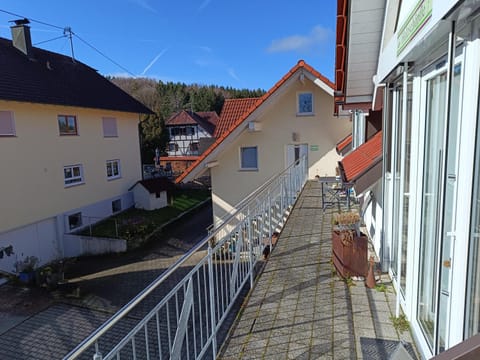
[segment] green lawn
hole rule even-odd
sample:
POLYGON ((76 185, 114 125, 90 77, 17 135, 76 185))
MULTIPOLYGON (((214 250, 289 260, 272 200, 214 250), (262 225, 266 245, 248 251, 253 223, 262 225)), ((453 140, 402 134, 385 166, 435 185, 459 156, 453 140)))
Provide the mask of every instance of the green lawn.
POLYGON ((173 196, 173 204, 161 209, 150 211, 132 208, 102 221, 81 231, 80 234, 98 237, 120 238, 125 239, 131 243, 136 244, 156 230, 160 226, 166 223, 189 209, 194 207, 211 196, 210 191, 206 190, 176 190, 173 196))

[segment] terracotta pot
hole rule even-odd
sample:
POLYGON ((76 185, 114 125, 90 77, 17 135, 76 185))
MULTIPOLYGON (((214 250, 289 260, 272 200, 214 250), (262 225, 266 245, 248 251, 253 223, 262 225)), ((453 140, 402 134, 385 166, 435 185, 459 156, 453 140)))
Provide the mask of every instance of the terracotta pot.
POLYGON ((342 235, 342 231, 332 231, 332 242, 333 262, 337 271, 342 277, 361 276, 366 277, 368 270, 368 262, 367 258, 368 252, 368 239, 366 235, 356 236, 351 237, 342 235), (350 239, 350 241, 346 241, 345 238, 350 239))

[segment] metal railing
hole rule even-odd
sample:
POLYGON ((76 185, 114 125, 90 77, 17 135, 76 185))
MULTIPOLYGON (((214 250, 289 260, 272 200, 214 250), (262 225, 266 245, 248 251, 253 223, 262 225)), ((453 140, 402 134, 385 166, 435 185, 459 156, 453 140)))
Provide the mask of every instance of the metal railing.
POLYGON ((306 160, 302 159, 271 180, 240 206, 228 219, 169 268, 93 333, 68 354, 63 359, 92 359, 97 360, 118 359, 189 359, 216 358, 219 343, 225 336, 226 331, 222 326, 239 298, 253 283, 258 261, 265 246, 272 246, 272 234, 282 229, 287 217, 306 181, 308 172, 306 160))

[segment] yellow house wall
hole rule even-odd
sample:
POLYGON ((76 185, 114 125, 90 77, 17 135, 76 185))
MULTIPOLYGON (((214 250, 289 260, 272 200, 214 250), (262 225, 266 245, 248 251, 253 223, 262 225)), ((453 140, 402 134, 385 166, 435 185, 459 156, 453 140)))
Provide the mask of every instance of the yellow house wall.
POLYGON ((308 144, 309 179, 318 176, 335 176, 336 164, 341 158, 336 152, 335 147, 337 142, 351 132, 351 122, 345 118, 338 118, 333 116, 333 97, 328 94, 310 81, 305 81, 305 85, 299 81, 295 83, 270 106, 262 116, 255 120, 261 122, 262 130, 258 132, 250 132, 246 130, 230 145, 226 148, 218 158, 220 165, 211 169, 212 181, 212 195, 215 219, 220 217, 227 211, 271 177, 286 168, 286 148, 288 144, 308 144), (244 146, 258 146, 258 171, 240 171, 240 149, 244 146), (311 91, 314 95, 314 116, 297 116, 297 93, 311 91), (297 141, 293 141, 292 136, 293 132, 297 134, 297 141), (311 146, 318 147, 316 151, 311 146))
POLYGON ((1 196, 0 207, 0 233, 4 231, 24 225, 125 193, 132 184, 141 178, 141 167, 138 134, 138 115, 111 111, 14 102, 0 101, 0 110, 14 111, 16 137, 0 137, 0 162, 1 166, 0 187, 1 196), (63 166, 82 164, 85 183, 80 185, 65 187, 64 182, 63 166), (78 136, 60 136, 57 119, 58 114, 77 116, 78 136), (117 121, 118 138, 103 138, 102 117, 115 117, 117 121), (106 160, 120 159, 121 169, 121 178, 108 181, 106 175, 106 160))

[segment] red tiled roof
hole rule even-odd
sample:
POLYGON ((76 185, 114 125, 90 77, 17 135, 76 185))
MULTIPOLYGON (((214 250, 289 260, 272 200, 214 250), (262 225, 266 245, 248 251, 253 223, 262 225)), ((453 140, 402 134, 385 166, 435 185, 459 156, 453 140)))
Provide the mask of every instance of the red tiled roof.
POLYGON ((299 70, 303 69, 309 72, 333 90, 335 85, 331 81, 305 62, 304 60, 299 60, 297 64, 286 74, 266 93, 258 100, 254 106, 253 106, 240 117, 230 126, 229 130, 222 133, 216 140, 199 158, 199 159, 188 168, 176 179, 176 183, 180 183, 184 178, 210 154, 239 126, 259 107, 268 99, 289 79, 299 70))
POLYGON ((220 119, 217 125, 214 133, 214 137, 220 137, 223 133, 228 131, 229 129, 235 122, 238 119, 245 113, 253 107, 260 98, 242 98, 238 99, 226 99, 223 106, 222 110, 220 114, 220 119))
POLYGON ((213 111, 209 112, 194 112, 182 110, 182 111, 176 113, 166 120, 165 125, 169 126, 193 125, 198 124, 205 130, 209 133, 213 135, 217 124, 219 120, 217 113, 213 111))
POLYGON ((337 153, 341 153, 344 149, 352 143, 352 134, 350 134, 347 136, 339 142, 337 143, 336 148, 337 153))
POLYGON ((343 159, 340 163, 341 166, 345 175, 345 179, 348 183, 356 180, 363 174, 382 159, 382 137, 383 131, 380 131, 372 137, 366 142, 346 156, 343 159))

